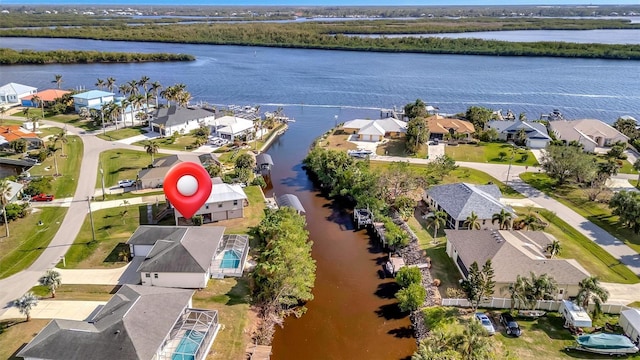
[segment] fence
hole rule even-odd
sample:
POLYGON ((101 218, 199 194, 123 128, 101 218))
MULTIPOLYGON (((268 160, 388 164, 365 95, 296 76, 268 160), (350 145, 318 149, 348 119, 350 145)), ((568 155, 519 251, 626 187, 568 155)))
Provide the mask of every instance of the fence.
MULTIPOLYGON (((511 299, 507 298, 491 298, 480 302, 479 307, 484 308, 509 309, 511 308, 511 299)), ((537 301, 536 310, 551 311, 558 311, 560 307, 561 301, 549 300, 544 300, 540 301, 537 301)), ((601 307, 603 313, 614 314, 620 314, 621 312, 631 308, 623 304, 604 303, 601 307)), ((467 307, 471 307, 471 305, 467 299, 443 298, 442 301, 442 306, 467 307)), ((594 304, 590 304, 587 311, 593 311, 594 304)))

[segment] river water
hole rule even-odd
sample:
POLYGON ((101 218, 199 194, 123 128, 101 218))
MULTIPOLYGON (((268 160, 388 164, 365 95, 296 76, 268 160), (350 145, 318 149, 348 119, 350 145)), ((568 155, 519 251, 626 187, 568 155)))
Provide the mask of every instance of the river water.
POLYGON ((245 47, 97 41, 89 40, 0 38, 0 47, 42 49, 95 49, 107 51, 172 52, 188 53, 197 56, 197 61, 188 63, 109 64, 24 66, 0 66, 0 84, 15 82, 49 89, 55 74, 63 75, 63 88, 92 88, 97 78, 115 77, 118 83, 146 76, 166 86, 184 82, 196 101, 219 104, 261 105, 261 110, 271 110, 283 105, 286 114, 296 119, 289 130, 268 149, 276 164, 272 173, 275 194, 295 193, 307 211, 307 220, 318 270, 313 302, 308 303, 309 312, 300 319, 287 319, 284 329, 277 330, 274 340, 274 359, 351 359, 364 356, 370 359, 399 359, 410 355, 415 349, 414 341, 409 336, 409 320, 398 313, 392 297, 393 283, 378 277, 379 263, 384 254, 371 243, 365 233, 354 231, 349 218, 314 190, 300 165, 313 139, 340 122, 356 118, 378 118, 380 107, 400 106, 419 98, 447 113, 463 112, 468 106, 475 105, 527 113, 531 119, 556 108, 570 118, 598 118, 610 122, 625 113, 640 118, 640 62, 578 59, 372 53, 245 47))

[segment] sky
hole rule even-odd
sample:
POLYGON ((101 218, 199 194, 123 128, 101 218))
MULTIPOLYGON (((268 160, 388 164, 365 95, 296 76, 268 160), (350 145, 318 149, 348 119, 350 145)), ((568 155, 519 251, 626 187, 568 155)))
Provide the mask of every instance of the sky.
POLYGON ((340 5, 347 6, 351 5, 372 6, 405 6, 409 5, 420 6, 465 5, 585 5, 595 5, 640 4, 640 0, 598 0, 590 2, 583 0, 472 0, 453 0, 449 1, 437 0, 426 1, 422 0, 235 0, 186 0, 182 1, 170 0, 47 0, 0 0, 0 6, 21 4, 28 5, 36 4, 57 5, 71 4, 78 5, 98 4, 103 5, 117 4, 134 6, 134 4, 141 5, 241 5, 260 5, 317 6, 340 5))

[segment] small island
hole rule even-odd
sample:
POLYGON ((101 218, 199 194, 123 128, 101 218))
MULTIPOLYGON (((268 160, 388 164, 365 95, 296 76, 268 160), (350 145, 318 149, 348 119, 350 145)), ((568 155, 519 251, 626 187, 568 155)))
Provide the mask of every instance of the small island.
POLYGON ((84 51, 86 50, 61 50, 45 51, 23 50, 19 51, 5 48, 0 48, 0 65, 51 64, 93 63, 129 63, 152 62, 183 61, 194 61, 196 57, 186 54, 160 53, 140 53, 118 52, 84 51))

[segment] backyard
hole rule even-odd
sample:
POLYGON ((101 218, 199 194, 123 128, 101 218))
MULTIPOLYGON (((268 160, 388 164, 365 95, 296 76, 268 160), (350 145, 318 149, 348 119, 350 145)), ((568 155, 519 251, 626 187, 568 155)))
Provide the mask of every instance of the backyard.
POLYGON ((538 162, 531 151, 520 148, 514 149, 513 146, 507 143, 480 143, 476 145, 472 144, 462 144, 454 146, 447 145, 445 149, 445 154, 457 161, 505 164, 513 163, 514 165, 527 166, 537 166, 538 162))
POLYGON ((244 218, 233 219, 212 223, 212 225, 225 227, 225 234, 246 234, 249 230, 250 227, 257 226, 262 219, 264 214, 264 210, 266 206, 263 192, 259 186, 248 186, 243 189, 248 198, 249 204, 248 206, 244 208, 244 218))

